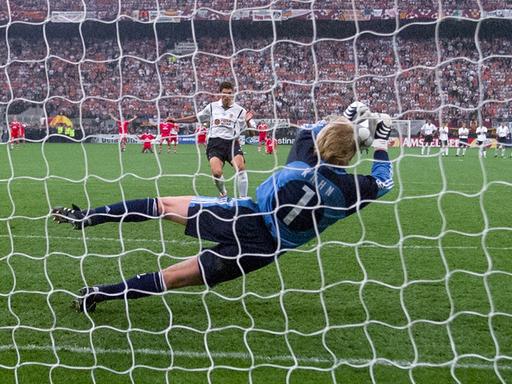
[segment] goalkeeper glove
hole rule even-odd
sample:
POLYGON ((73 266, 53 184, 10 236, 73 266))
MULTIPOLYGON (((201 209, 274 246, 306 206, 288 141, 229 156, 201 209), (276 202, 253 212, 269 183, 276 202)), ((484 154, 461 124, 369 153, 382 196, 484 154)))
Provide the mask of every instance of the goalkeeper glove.
POLYGON ((371 113, 368 107, 363 103, 356 101, 351 103, 348 108, 344 111, 343 115, 351 121, 356 124, 358 124, 367 119, 371 117, 371 113))
POLYGON ((388 141, 390 136, 391 130, 391 125, 392 121, 390 115, 382 113, 377 113, 373 115, 376 120, 376 124, 375 128, 374 139, 372 145, 376 150, 378 149, 387 150, 388 141))
POLYGON ((354 123, 354 127, 356 131, 358 142, 359 147, 361 150, 370 147, 373 141, 373 136, 372 131, 369 120, 373 115, 367 106, 363 103, 355 101, 344 111, 343 115, 352 122, 354 123))

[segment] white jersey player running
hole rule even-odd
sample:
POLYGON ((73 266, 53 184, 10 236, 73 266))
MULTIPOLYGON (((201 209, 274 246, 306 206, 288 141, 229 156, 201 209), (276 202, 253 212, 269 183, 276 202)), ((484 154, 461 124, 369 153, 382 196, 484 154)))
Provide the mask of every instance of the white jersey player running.
POLYGON ((476 128, 477 142, 477 144, 479 148, 479 157, 487 158, 487 136, 488 128, 483 125, 481 125, 476 128))
POLYGON ((237 187, 239 196, 243 198, 248 196, 248 178, 245 166, 245 160, 240 145, 239 139, 240 133, 247 125, 254 129, 257 127, 252 119, 254 112, 248 112, 242 107, 233 101, 233 93, 234 89, 232 84, 228 82, 223 82, 220 86, 221 99, 209 104, 201 111, 196 115, 175 119, 173 121, 179 123, 192 123, 198 121, 202 122, 209 121, 208 141, 206 151, 215 184, 219 191, 221 197, 227 196, 223 174, 223 166, 226 161, 230 163, 234 168, 236 172, 237 187))
POLYGON ((449 128, 446 123, 444 125, 439 128, 439 137, 441 144, 441 151, 440 151, 442 156, 448 156, 449 147, 448 143, 449 135, 449 128))
POLYGON ((504 158, 505 156, 505 151, 507 146, 508 146, 507 142, 508 138, 510 135, 510 131, 508 126, 504 125, 504 123, 502 123, 497 127, 496 132, 496 136, 497 142, 496 151, 494 157, 498 157, 498 153, 501 149, 501 157, 504 158))
POLYGON ((460 154, 461 148, 462 150, 462 156, 465 156, 466 151, 468 147, 468 145, 469 129, 467 128, 465 123, 462 123, 462 125, 458 130, 458 137, 459 141, 457 150, 456 153, 457 158, 460 154))
POLYGON ((437 130, 437 127, 433 124, 431 120, 428 120, 421 128, 420 132, 423 137, 423 139, 421 151, 421 155, 424 155, 425 151, 425 147, 427 147, 427 153, 425 154, 429 155, 430 153, 430 149, 432 145, 433 141, 433 137, 437 130))

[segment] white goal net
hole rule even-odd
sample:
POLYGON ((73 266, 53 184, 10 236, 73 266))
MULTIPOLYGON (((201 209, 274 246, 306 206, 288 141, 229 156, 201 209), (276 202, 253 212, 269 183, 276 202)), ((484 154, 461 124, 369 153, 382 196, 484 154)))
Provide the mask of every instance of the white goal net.
MULTIPOLYGON (((68 382, 173 383, 281 382, 285 383, 400 382, 512 382, 512 235, 510 133, 500 139, 496 127, 512 122, 512 8, 507 1, 289 1, 245 0, 185 1, 36 0, 0 2, 0 132, 0 383, 68 382), (218 86, 223 80, 233 83, 237 102, 270 127, 269 139, 277 139, 277 150, 268 155, 255 129, 244 132, 244 152, 249 178, 249 195, 254 197, 257 185, 283 167, 299 126, 342 112, 354 99, 367 103, 373 111, 391 114, 394 128, 389 151, 393 166, 395 188, 382 199, 329 228, 311 242, 282 256, 268 267, 211 289, 203 287, 172 290, 140 300, 103 302, 94 313, 76 313, 69 305, 84 285, 113 284, 140 273, 156 271, 194 256, 213 243, 184 236, 182 227, 159 219, 140 223, 111 223, 78 231, 51 222, 51 207, 75 203, 86 209, 135 198, 184 195, 218 196, 203 146, 199 141, 200 124, 180 124, 176 148, 165 143, 159 154, 160 126, 167 116, 180 117, 196 114, 218 97, 218 86), (419 132, 426 122, 449 126, 447 157, 440 153, 441 137, 436 132, 430 145, 419 132), (129 121, 127 149, 121 152, 116 119, 129 121), (145 132, 152 135, 153 153, 140 153, 145 132), (459 127, 469 128, 467 145, 459 139, 459 127), (487 137, 476 136, 477 127, 487 127, 487 137), (12 123, 18 121, 25 131, 12 132, 12 123)), ((361 153, 346 171, 359 174, 370 174, 372 154, 361 153)), ((236 177, 228 164, 224 168, 229 195, 236 195, 236 177)))

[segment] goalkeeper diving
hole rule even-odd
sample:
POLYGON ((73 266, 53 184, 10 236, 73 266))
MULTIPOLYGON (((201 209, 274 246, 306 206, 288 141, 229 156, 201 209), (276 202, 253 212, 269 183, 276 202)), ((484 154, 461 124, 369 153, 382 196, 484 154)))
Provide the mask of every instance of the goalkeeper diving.
POLYGON ((289 250, 300 246, 315 238, 329 226, 361 209, 390 191, 393 185, 392 170, 387 151, 388 140, 391 130, 391 119, 389 115, 373 113, 363 103, 355 102, 348 107, 343 116, 331 116, 314 124, 301 127, 296 140, 289 154, 286 166, 270 175, 256 190, 256 201, 249 198, 220 199, 213 197, 190 196, 154 197, 120 202, 87 210, 81 210, 75 205, 70 208, 57 207, 52 210, 53 219, 59 223, 69 223, 76 229, 112 222, 137 222, 162 218, 184 225, 186 235, 217 243, 211 248, 203 249, 196 255, 159 271, 141 274, 115 284, 83 287, 73 302, 76 310, 91 312, 103 301, 122 299, 135 299, 187 286, 206 285, 210 287, 234 279, 270 264, 289 250), (370 175, 352 175, 345 170, 359 149, 374 147, 373 165, 370 175))

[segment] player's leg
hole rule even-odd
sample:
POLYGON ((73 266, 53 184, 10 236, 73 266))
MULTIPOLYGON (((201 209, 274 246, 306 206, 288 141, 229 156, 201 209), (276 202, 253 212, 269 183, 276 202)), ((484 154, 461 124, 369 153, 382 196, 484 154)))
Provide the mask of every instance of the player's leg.
POLYGON ((72 225, 76 229, 103 224, 109 222, 135 222, 144 221, 161 217, 183 224, 187 223, 186 222, 187 211, 191 196, 182 196, 178 197, 150 198, 123 201, 98 207, 88 210, 82 210, 74 204, 72 208, 58 207, 53 208, 52 212, 53 220, 59 223, 67 223, 72 225))
POLYGON ((125 137, 122 133, 120 136, 120 149, 121 151, 125 151, 125 145, 126 147, 125 141, 125 137))
POLYGON ((459 155, 464 156, 465 150, 467 144, 464 140, 460 139, 459 138, 459 142, 457 150, 457 154, 461 154, 459 155))
POLYGON ((241 198, 246 198, 248 193, 248 176, 246 170, 245 163, 245 159, 238 140, 232 141, 228 159, 231 164, 235 170, 236 174, 236 181, 237 185, 238 193, 241 198))
POLYGON ((52 215, 55 221, 62 223, 71 223, 81 221, 86 226, 93 226, 109 222, 139 222, 162 217, 177 223, 186 224, 188 209, 192 196, 178 196, 174 197, 147 198, 123 201, 98 207, 88 210, 82 210, 74 205, 72 209, 66 208, 54 208, 52 215))
POLYGON ((211 173, 214 179, 214 182, 218 190, 221 197, 225 197, 227 195, 227 191, 225 187, 225 181, 223 175, 223 166, 224 162, 218 157, 214 156, 209 161, 210 165, 211 173))
POLYGON ((203 285, 204 281, 199 263, 198 256, 194 256, 157 272, 153 272, 138 274, 126 280, 114 284, 98 285, 90 287, 85 287, 80 290, 79 295, 73 302, 74 308, 79 312, 94 312, 97 304, 105 301, 130 299, 137 299, 161 293, 171 289, 176 289, 190 286, 203 285))
POLYGON ((247 197, 248 191, 248 176, 246 171, 245 162, 243 155, 239 154, 232 159, 232 164, 236 172, 236 176, 238 192, 240 197, 243 198, 247 197))

